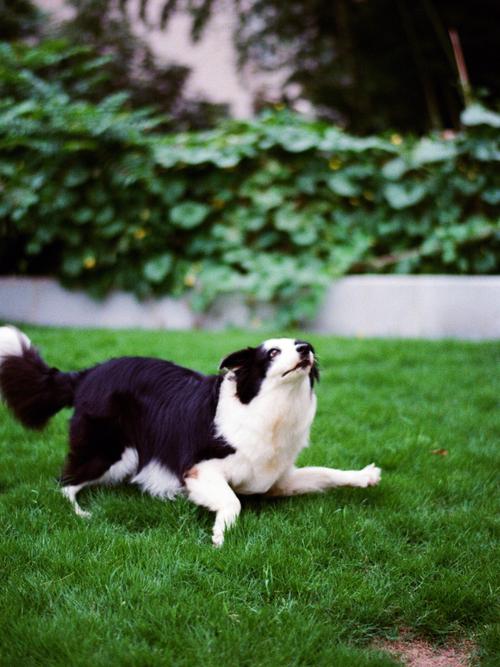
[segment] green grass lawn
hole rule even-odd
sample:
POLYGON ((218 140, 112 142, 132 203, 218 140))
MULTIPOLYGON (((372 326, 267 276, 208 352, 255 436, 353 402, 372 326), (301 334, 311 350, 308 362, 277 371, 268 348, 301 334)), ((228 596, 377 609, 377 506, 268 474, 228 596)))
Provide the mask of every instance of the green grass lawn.
MULTIPOLYGON (((90 522, 77 517, 60 494, 56 481, 65 454, 68 410, 58 415, 43 433, 26 432, 0 407, 1 620, 0 665, 184 666, 277 665, 380 666, 398 664, 372 646, 377 639, 396 636, 403 628, 437 643, 470 636, 477 644, 482 664, 499 664, 496 600, 499 575, 495 517, 498 512, 498 459, 500 436, 500 344, 354 340, 310 336, 321 359, 322 378, 318 388, 318 411, 309 448, 299 462, 356 469, 374 461, 384 469, 381 486, 369 489, 343 489, 322 495, 277 500, 247 499, 237 526, 228 533, 221 551, 210 546, 211 514, 181 499, 168 503, 144 496, 134 487, 90 489, 78 496, 82 506, 94 513, 90 522)), ((113 356, 132 354, 160 356, 212 373, 224 354, 260 340, 256 334, 83 331, 24 327, 50 363, 70 371, 113 356)))

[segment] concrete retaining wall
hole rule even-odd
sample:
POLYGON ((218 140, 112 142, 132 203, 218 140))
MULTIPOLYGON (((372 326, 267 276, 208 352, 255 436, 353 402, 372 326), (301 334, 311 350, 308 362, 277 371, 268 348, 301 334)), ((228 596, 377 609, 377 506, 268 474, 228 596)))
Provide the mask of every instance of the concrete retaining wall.
MULTIPOLYGON (((307 328, 312 331, 349 336, 437 338, 449 337, 468 339, 500 339, 500 276, 471 277, 465 276, 378 276, 353 276, 340 279, 331 285, 317 317, 307 328)), ((221 298, 207 314, 200 315, 191 310, 186 299, 164 298, 139 302, 130 294, 115 293, 103 301, 95 301, 82 292, 63 289, 55 280, 45 278, 3 277, 0 281, 0 320, 59 326, 165 329, 185 329, 198 328, 219 329, 229 326, 250 327, 255 316, 238 296, 221 298)), ((263 307, 258 315, 262 318, 272 315, 272 309, 263 307)))
POLYGON ((367 276, 349 276, 334 283, 329 289, 323 306, 314 324, 316 330, 348 336, 433 338, 500 339, 500 276, 367 276))

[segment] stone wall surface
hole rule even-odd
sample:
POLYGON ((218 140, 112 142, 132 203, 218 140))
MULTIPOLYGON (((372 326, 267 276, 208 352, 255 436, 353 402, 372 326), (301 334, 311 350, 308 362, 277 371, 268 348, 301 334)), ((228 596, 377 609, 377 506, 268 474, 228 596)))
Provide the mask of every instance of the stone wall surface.
MULTIPOLYGON (((500 339, 500 276, 366 276, 348 276, 332 283, 316 318, 304 328, 318 333, 365 337, 453 338, 477 340, 500 339)), ((220 298, 206 315, 193 312, 187 300, 166 297, 138 302, 132 294, 117 292, 101 301, 94 300, 83 292, 65 290, 52 278, 0 277, 0 319, 4 321, 59 326, 110 328, 134 328, 183 330, 195 328, 223 329, 229 326, 252 328, 258 320, 272 319, 272 307, 262 306, 257 313, 251 311, 239 295, 220 298)))

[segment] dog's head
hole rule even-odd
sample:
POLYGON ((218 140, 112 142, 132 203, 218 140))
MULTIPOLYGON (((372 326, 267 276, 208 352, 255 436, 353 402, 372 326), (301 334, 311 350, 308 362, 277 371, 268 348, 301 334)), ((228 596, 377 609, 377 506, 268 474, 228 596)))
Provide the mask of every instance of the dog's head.
POLYGON ((236 382, 236 394, 241 402, 247 404, 259 393, 264 382, 271 387, 285 383, 299 383, 307 380, 312 388, 315 381, 319 379, 319 372, 314 349, 311 344, 302 340, 281 338, 267 340, 257 347, 249 347, 231 354, 224 358, 220 365, 220 369, 231 371, 236 382))

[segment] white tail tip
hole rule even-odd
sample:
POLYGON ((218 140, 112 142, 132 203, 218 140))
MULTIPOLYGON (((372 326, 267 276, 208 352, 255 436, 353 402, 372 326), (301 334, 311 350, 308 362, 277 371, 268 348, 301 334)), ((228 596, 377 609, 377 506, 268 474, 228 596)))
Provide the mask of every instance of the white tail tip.
POLYGON ((0 363, 6 356, 18 356, 22 355, 24 349, 31 347, 31 342, 27 336, 14 326, 8 325, 6 326, 0 327, 0 363))

